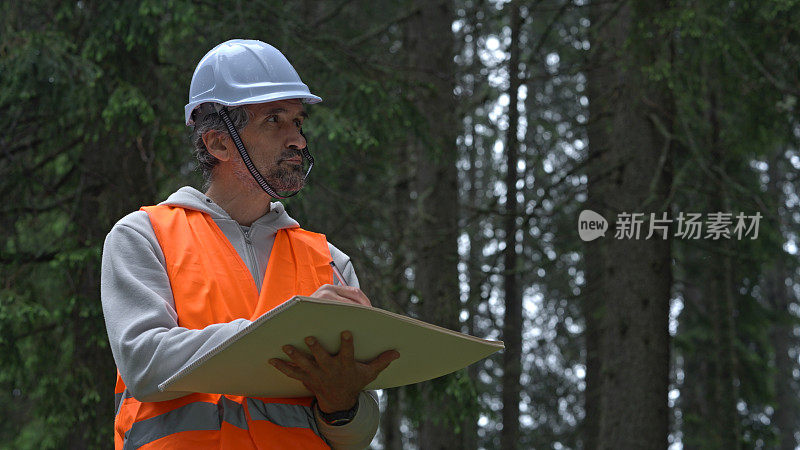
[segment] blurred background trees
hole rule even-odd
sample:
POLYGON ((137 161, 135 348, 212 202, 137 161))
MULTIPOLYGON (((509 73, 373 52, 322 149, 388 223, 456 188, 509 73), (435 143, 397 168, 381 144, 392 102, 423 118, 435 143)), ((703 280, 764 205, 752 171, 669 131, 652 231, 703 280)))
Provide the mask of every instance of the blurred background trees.
POLYGON ((703 448, 795 448, 800 437, 800 345, 799 192, 800 2, 791 0, 752 2, 595 0, 311 1, 195 2, 180 0, 113 2, 3 1, 0 22, 0 184, 0 430, 0 448, 104 448, 111 445, 114 365, 106 339, 99 298, 99 264, 104 236, 116 220, 140 206, 157 203, 183 184, 200 187, 182 118, 189 82, 196 63, 215 44, 234 37, 259 38, 281 49, 323 103, 311 107, 306 134, 318 164, 306 189, 285 204, 305 228, 324 233, 353 258, 362 286, 375 305, 483 337, 505 340, 508 350, 457 373, 428 383, 382 391, 382 424, 373 448, 703 448), (610 222, 605 237, 584 243, 577 234, 578 214, 592 208, 610 222), (644 213, 640 239, 615 237, 619 213, 644 213), (700 239, 677 235, 680 214, 701 213, 704 226, 700 239), (730 238, 707 237, 708 214, 731 213, 730 238), (738 213, 761 216, 757 239, 733 233, 738 213), (647 240, 651 212, 672 220, 666 241, 658 231, 647 240))

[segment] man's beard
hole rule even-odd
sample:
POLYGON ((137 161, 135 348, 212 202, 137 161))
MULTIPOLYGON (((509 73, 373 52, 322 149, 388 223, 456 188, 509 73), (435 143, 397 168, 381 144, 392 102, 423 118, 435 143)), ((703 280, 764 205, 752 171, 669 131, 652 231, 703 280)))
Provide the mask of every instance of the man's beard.
MULTIPOLYGON (((302 164, 294 164, 285 160, 295 157, 299 155, 298 150, 285 149, 277 159, 272 162, 266 171, 259 169, 259 171, 270 186, 278 192, 287 192, 300 190, 304 185, 304 174, 302 164)), ((234 172, 235 176, 253 192, 264 192, 241 160, 234 172)), ((257 167, 262 165, 256 164, 257 167)))
POLYGON ((284 161, 280 161, 273 165, 270 169, 264 176, 265 180, 277 191, 281 192, 294 191, 300 190, 304 186, 304 182, 302 164, 298 165, 284 161))

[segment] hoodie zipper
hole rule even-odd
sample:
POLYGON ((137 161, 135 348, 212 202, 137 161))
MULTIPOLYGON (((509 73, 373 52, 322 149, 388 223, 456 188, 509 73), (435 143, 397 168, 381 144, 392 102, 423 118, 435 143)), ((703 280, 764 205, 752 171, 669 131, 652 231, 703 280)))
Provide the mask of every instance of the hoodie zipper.
POLYGON ((251 227, 246 233, 240 226, 240 230, 243 235, 249 261, 248 268, 252 267, 255 268, 255 283, 258 290, 260 293, 261 284, 260 279, 260 271, 257 264, 257 260, 254 248, 254 246, 250 237, 250 233, 253 231, 251 227))

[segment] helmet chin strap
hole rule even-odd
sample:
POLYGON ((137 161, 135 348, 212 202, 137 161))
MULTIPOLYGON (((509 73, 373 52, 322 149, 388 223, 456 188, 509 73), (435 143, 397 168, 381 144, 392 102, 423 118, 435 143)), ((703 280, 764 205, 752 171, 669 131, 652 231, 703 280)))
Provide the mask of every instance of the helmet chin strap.
MULTIPOLYGON (((269 195, 273 198, 279 199, 283 199, 291 197, 297 194, 300 190, 294 191, 287 195, 279 195, 275 189, 268 183, 257 169, 250 158, 244 145, 228 114, 226 107, 215 103, 215 108, 223 120, 228 130, 229 134, 234 142, 244 163, 251 175, 260 187, 269 195)), ((314 164, 314 159, 310 153, 307 146, 299 151, 305 159, 309 161, 309 166, 303 178, 305 182, 314 164)), ((301 129, 300 134, 305 138, 301 129)))

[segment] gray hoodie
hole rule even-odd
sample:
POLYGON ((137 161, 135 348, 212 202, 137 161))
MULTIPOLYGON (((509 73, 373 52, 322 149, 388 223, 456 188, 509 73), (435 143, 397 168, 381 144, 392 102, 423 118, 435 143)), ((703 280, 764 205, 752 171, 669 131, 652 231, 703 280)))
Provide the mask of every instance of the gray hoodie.
MULTIPOLYGON (((117 222, 106 237, 102 257, 101 298, 111 349, 118 369, 130 395, 141 401, 163 401, 187 395, 182 392, 159 392, 158 385, 194 359, 229 338, 251 322, 245 319, 211 325, 197 331, 179 327, 163 253, 146 212, 140 210, 129 214, 117 222)), ((247 227, 241 226, 207 196, 192 187, 182 187, 161 203, 180 206, 208 213, 223 232, 247 266, 260 290, 277 229, 299 225, 287 214, 281 202, 272 202, 270 211, 247 227)), ((380 415, 375 392, 365 391, 359 397, 358 413, 350 423, 340 426, 329 426, 317 416, 318 429, 334 449, 358 449, 368 447, 377 430, 380 415)), ((349 285, 360 286, 348 256, 329 243, 331 255, 349 285)))

